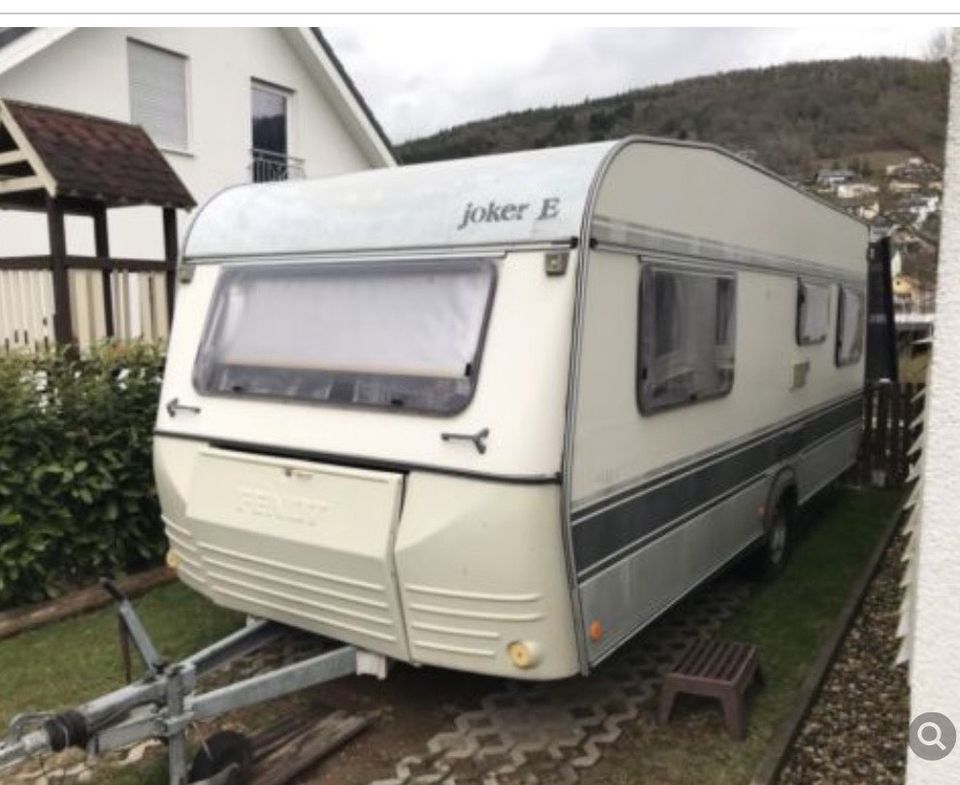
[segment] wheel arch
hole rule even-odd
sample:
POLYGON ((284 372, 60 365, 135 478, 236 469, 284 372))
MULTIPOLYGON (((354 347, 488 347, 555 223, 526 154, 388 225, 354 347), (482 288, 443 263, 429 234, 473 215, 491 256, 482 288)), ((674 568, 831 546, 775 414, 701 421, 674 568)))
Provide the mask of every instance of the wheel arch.
POLYGON ((783 467, 775 475, 770 485, 764 509, 764 531, 768 530, 772 522, 774 513, 782 504, 786 503, 788 517, 792 518, 799 505, 799 494, 796 473, 793 467, 783 467))

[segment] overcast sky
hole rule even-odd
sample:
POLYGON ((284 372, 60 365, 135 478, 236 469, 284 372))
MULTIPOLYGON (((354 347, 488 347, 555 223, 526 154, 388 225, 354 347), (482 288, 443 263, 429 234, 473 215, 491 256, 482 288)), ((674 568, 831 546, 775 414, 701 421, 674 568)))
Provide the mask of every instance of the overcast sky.
POLYGON ((721 71, 786 62, 870 55, 924 56, 937 33, 936 28, 911 26, 896 28, 769 29, 751 28, 600 28, 552 27, 541 22, 479 18, 471 20, 429 20, 350 29, 328 27, 324 31, 393 142, 400 142, 464 122, 516 110, 600 97, 638 87, 721 71))

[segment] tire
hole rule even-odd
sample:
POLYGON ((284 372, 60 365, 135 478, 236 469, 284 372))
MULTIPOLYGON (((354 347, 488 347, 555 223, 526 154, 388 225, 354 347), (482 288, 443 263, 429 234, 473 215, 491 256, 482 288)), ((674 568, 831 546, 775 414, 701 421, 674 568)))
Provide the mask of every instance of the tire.
POLYGON ((761 581, 770 581, 776 578, 782 571, 789 558, 793 543, 792 517, 788 502, 782 498, 774 509, 766 526, 766 533, 760 546, 750 558, 750 572, 761 581))
POLYGON ((245 785, 250 779, 253 761, 253 748, 248 738, 242 734, 230 731, 222 731, 214 734, 204 741, 192 762, 188 775, 188 783, 197 782, 211 778, 231 766, 236 766, 224 785, 245 785))

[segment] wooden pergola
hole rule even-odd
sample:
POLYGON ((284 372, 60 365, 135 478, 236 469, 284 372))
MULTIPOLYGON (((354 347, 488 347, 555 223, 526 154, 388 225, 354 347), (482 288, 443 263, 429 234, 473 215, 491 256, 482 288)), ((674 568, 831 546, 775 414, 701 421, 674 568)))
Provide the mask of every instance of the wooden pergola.
POLYGON ((165 274, 167 317, 172 316, 178 246, 176 210, 195 207, 194 199, 143 129, 126 123, 2 98, 0 102, 0 209, 45 213, 50 254, 30 256, 0 256, 0 271, 48 271, 52 279, 54 339, 59 343, 75 342, 69 275, 70 270, 100 271, 102 280, 104 330, 109 338, 116 334, 112 273, 119 271, 165 274), (119 258, 110 255, 107 216, 109 208, 149 205, 162 209, 163 260, 119 258), (65 224, 66 215, 88 216, 93 219, 95 256, 68 255, 65 224))

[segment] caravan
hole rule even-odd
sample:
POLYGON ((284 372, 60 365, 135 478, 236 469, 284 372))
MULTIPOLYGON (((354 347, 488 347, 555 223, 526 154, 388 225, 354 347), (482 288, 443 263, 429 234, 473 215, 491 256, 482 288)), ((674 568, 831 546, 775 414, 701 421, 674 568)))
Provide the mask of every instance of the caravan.
POLYGON ((712 574, 745 553, 773 572, 788 554, 792 512, 854 463, 861 425, 868 231, 863 223, 749 162, 709 145, 633 137, 625 140, 371 171, 319 180, 238 186, 216 196, 198 213, 185 240, 176 311, 155 437, 155 469, 172 563, 185 583, 224 606, 343 641, 384 658, 508 677, 548 680, 586 672, 712 574))

